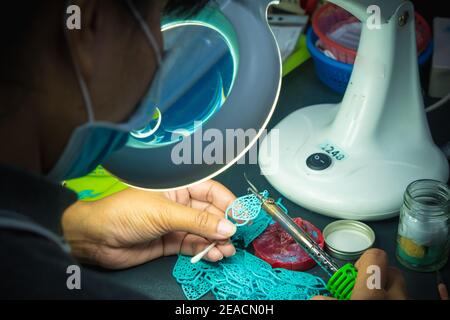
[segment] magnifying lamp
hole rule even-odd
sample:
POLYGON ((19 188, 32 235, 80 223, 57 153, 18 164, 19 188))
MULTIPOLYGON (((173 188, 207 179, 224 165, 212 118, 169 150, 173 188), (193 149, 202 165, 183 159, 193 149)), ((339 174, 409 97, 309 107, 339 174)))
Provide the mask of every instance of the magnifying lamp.
POLYGON ((360 220, 378 220, 395 216, 400 208, 404 191, 411 181, 426 178, 447 182, 449 172, 447 160, 432 140, 424 109, 419 79, 413 4, 407 1, 397 0, 329 0, 350 12, 361 21, 363 28, 358 53, 350 83, 341 103, 312 106, 298 110, 283 120, 273 130, 278 130, 280 145, 277 158, 268 148, 271 132, 261 146, 259 156, 260 167, 271 184, 285 196, 294 202, 313 211, 333 217, 360 220), (372 30, 366 23, 372 13, 367 9, 372 5, 377 5, 380 9, 381 26, 372 30))
POLYGON ((164 80, 160 89, 161 98, 152 121, 145 127, 131 133, 126 147, 113 154, 103 165, 107 171, 131 186, 153 190, 166 190, 188 186, 214 177, 239 160, 256 142, 271 118, 278 98, 281 85, 281 61, 278 47, 267 21, 267 10, 269 5, 278 1, 262 0, 218 0, 210 4, 196 16, 186 19, 165 18, 162 28, 165 50, 170 54, 176 54, 177 58, 164 80), (213 132, 215 136, 228 137, 233 130, 244 132, 250 129, 256 130, 259 134, 233 145, 232 156, 227 148, 232 141, 224 140, 216 146, 215 152, 223 155, 222 160, 211 163, 202 159, 203 153, 213 141, 206 133, 213 132), (187 142, 190 148, 178 152, 180 145, 187 142))

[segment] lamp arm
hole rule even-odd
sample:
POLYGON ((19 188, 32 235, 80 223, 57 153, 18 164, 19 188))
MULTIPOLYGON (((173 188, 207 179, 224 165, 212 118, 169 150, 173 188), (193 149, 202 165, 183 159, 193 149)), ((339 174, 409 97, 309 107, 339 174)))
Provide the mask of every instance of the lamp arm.
POLYGON ((354 11, 359 11, 360 16, 365 5, 371 1, 381 4, 381 12, 390 12, 393 3, 401 3, 387 23, 381 25, 372 31, 366 23, 362 23, 362 32, 358 52, 350 82, 338 113, 331 127, 330 136, 340 145, 350 150, 361 150, 361 147, 371 144, 385 145, 388 140, 395 136, 404 138, 405 143, 411 143, 425 139, 430 139, 430 133, 426 120, 420 86, 417 53, 413 4, 407 1, 339 0, 331 0, 332 2, 342 4, 354 11))

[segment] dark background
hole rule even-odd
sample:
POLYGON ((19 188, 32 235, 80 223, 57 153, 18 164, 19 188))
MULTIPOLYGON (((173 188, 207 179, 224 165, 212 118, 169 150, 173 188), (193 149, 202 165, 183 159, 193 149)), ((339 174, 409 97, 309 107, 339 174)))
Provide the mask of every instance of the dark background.
POLYGON ((433 17, 450 17, 450 2, 447 0, 412 0, 418 12, 427 19, 427 20, 431 24, 433 17))
MULTIPOLYGON (((450 140, 450 109, 448 104, 428 115, 431 130, 436 143, 441 146, 450 140)), ((417 12, 418 12, 425 18, 433 29, 433 17, 450 17, 450 1, 446 0, 442 1, 424 0, 413 0, 417 12)), ((428 70, 422 73, 423 87, 425 92, 428 92, 429 70, 431 66, 431 59, 428 65, 428 70)), ((426 99, 427 104, 431 104, 439 99, 426 99)), ((449 93, 450 91, 450 84, 449 86, 449 93)))
MULTIPOLYGON (((337 103, 342 100, 342 95, 337 94, 320 82, 316 74, 313 61, 310 59, 283 79, 283 83, 277 108, 267 129, 271 129, 284 118, 296 110, 307 106, 324 103, 337 103)), ((118 283, 138 291, 146 296, 158 299, 180 300, 185 298, 181 289, 172 276, 172 271, 177 258, 173 256, 159 259, 131 269, 119 271, 110 271, 102 270, 109 278, 118 283)), ((402 266, 396 259, 396 240, 398 224, 398 217, 387 220, 367 223, 374 231, 376 235, 375 247, 385 250, 389 256, 390 264, 401 269, 405 277, 409 293, 411 299, 439 300, 436 282, 436 273, 421 273, 412 271, 402 266)), ((267 181, 260 173, 259 165, 250 165, 247 157, 246 165, 235 165, 220 175, 216 179, 229 188, 238 196, 246 194, 248 186, 244 178, 245 172, 260 190, 268 190, 273 198, 277 199, 282 196, 267 181)), ((283 202, 292 217, 300 217, 312 223, 321 230, 335 219, 320 215, 300 207, 284 198, 283 202)), ((450 262, 441 271, 444 279, 448 284, 450 280, 450 262)), ((307 272, 320 276, 325 276, 318 266, 307 272)), ((434 131, 446 131, 448 139, 448 126, 443 128, 435 127, 434 131)), ((444 140, 445 136, 435 135, 435 141, 444 140)), ((214 299, 213 294, 208 294, 204 299, 214 299)), ((441 107, 448 109, 448 105, 441 107)), ((251 245, 248 251, 252 251, 251 245)))

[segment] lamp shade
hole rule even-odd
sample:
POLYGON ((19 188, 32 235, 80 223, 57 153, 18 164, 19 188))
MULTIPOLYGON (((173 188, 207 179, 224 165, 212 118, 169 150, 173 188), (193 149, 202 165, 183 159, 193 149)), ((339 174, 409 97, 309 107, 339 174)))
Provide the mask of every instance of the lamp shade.
POLYGON ((130 133, 127 145, 110 156, 103 165, 107 171, 129 185, 150 190, 167 190, 183 187, 212 178, 227 169, 242 157, 256 142, 271 118, 277 102, 281 85, 281 61, 278 47, 267 21, 267 8, 274 1, 262 0, 215 1, 198 14, 186 20, 166 18, 162 26, 165 50, 171 55, 175 54, 178 59, 172 59, 170 69, 161 80, 157 108, 152 121, 148 126, 130 133))

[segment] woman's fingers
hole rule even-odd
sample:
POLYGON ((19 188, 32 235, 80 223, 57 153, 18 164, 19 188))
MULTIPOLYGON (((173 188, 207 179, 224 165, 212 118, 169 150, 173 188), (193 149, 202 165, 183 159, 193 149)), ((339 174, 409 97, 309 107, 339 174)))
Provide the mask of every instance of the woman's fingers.
MULTIPOLYGON (((197 200, 191 200, 191 204, 192 208, 198 209, 204 211, 208 211, 212 213, 222 217, 226 217, 225 212, 224 212, 210 203, 197 200)), ((241 224, 245 221, 242 220, 238 220, 238 219, 234 220, 231 216, 231 212, 229 212, 229 217, 227 217, 228 220, 233 221, 236 223, 241 224)), ((249 221, 248 223, 250 226, 253 222, 254 221, 249 221)))
POLYGON ((229 239, 236 231, 236 226, 222 216, 206 211, 191 208, 177 204, 172 203, 164 208, 164 214, 160 214, 159 217, 161 221, 159 223, 162 227, 162 232, 167 233, 174 231, 183 231, 201 236, 208 239, 221 240, 229 239))
MULTIPOLYGON (((211 244, 211 242, 205 239, 195 235, 188 234, 184 239, 181 245, 179 253, 190 256, 194 256, 201 252, 211 244)), ((213 262, 219 261, 225 257, 229 257, 234 255, 235 251, 234 247, 231 243, 224 245, 218 245, 210 250, 205 256, 204 259, 213 262)))
POLYGON ((211 203, 198 200, 191 200, 191 206, 194 210, 195 209, 202 211, 207 211, 220 217, 225 217, 225 212, 222 210, 221 210, 212 204, 211 203))
POLYGON ((311 300, 322 301, 326 300, 328 301, 332 300, 330 301, 335 301, 336 299, 331 297, 321 296, 316 296, 312 298, 311 299, 311 300))
POLYGON ((227 242, 229 243, 221 244, 219 244, 215 247, 225 256, 223 257, 228 257, 233 256, 236 254, 236 250, 234 246, 231 242, 227 242))
POLYGON ((407 291, 406 282, 403 275, 399 269, 393 267, 389 267, 388 274, 388 280, 386 285, 387 299, 390 300, 403 300, 407 299, 407 291))
POLYGON ((386 294, 385 290, 388 277, 388 259, 387 255, 384 251, 377 249, 372 249, 365 252, 355 265, 358 271, 358 275, 352 296, 352 300, 368 300, 372 299, 377 300, 381 300, 386 298, 386 294))
MULTIPOLYGON (((208 218, 209 215, 205 214, 197 220, 202 220, 200 224, 210 224, 206 221, 212 221, 212 225, 219 217, 226 220, 225 213, 228 208, 236 198, 229 190, 220 183, 211 180, 201 184, 185 189, 174 192, 170 192, 165 195, 170 199, 178 203, 203 212, 207 212, 218 217, 215 218, 208 218)), ((217 237, 217 233, 211 236, 212 230, 211 231, 212 226, 208 230, 201 230, 197 227, 195 232, 191 229, 186 230, 180 229, 176 229, 182 231, 186 231, 200 235, 206 238, 214 239, 222 242, 228 239, 223 239, 223 227, 227 227, 230 234, 229 237, 235 233, 236 228, 231 226, 232 223, 227 223, 220 221, 216 231, 221 234, 217 237)), ((188 223, 192 227, 192 223, 188 223)), ((225 229, 225 234, 227 233, 225 229)))
POLYGON ((225 212, 228 207, 232 204, 236 197, 230 190, 221 184, 212 180, 188 188, 190 195, 193 200, 197 200, 210 203, 222 211, 225 212))

